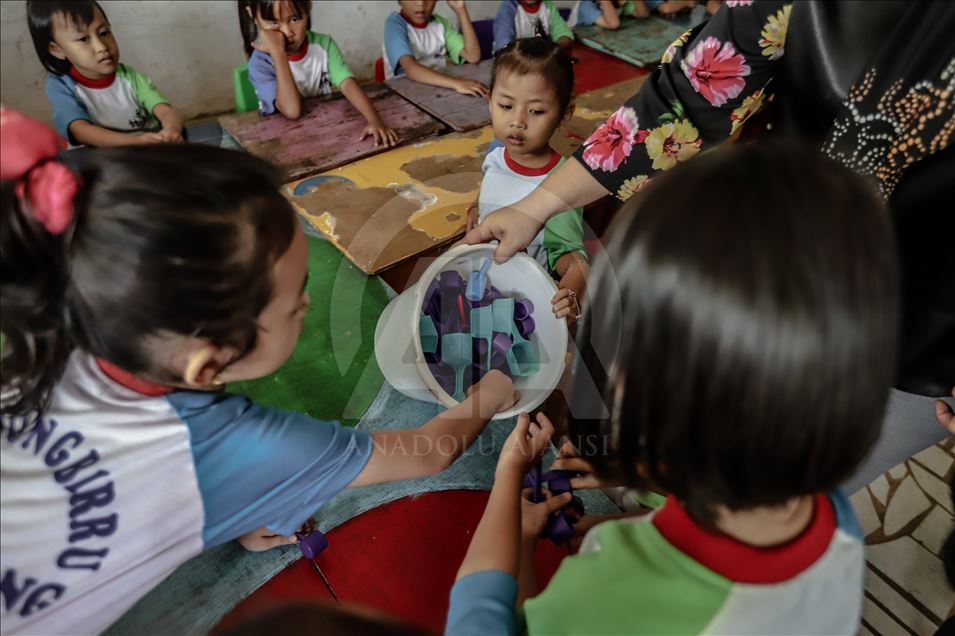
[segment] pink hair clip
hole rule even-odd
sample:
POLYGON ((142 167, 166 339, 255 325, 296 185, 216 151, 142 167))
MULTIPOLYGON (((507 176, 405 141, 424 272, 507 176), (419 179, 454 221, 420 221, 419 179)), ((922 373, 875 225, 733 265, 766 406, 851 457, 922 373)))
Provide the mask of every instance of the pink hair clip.
POLYGON ((55 160, 59 151, 65 148, 65 143, 53 130, 44 124, 10 109, 0 108, 0 179, 6 180, 23 179, 16 185, 16 196, 26 202, 30 213, 52 234, 61 234, 68 228, 72 220, 74 211, 73 201, 81 185, 80 179, 63 164, 55 160))

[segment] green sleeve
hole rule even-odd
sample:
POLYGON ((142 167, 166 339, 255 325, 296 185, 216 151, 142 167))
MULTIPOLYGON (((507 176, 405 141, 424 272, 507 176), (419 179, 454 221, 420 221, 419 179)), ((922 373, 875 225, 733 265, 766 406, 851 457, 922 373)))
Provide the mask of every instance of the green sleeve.
POLYGON ((561 38, 566 37, 573 40, 574 36, 572 31, 560 14, 558 10, 551 0, 545 0, 547 7, 550 12, 550 24, 551 32, 550 34, 552 41, 556 42, 561 38))
POLYGON ((131 85, 136 98, 146 109, 151 114, 157 105, 170 102, 160 93, 150 78, 129 66, 121 65, 117 69, 117 75, 125 78, 131 85))
POLYGON ((627 0, 622 6, 620 10, 621 15, 625 16, 632 17, 635 8, 632 0, 627 0))
POLYGON ((445 44, 448 57, 453 63, 457 65, 462 63, 462 53, 465 45, 463 35, 446 19, 440 16, 435 15, 434 19, 443 25, 444 30, 445 44))
POLYGON ((556 270, 556 264, 559 258, 565 254, 576 252, 587 258, 587 254, 583 243, 582 208, 575 208, 558 214, 550 219, 545 225, 544 230, 543 245, 547 254, 548 264, 551 270, 556 270))
POLYGON ((328 60, 329 79, 334 87, 337 88, 346 80, 355 76, 347 64, 337 44, 332 37, 328 35, 309 32, 309 43, 314 43, 322 47, 326 52, 328 60))

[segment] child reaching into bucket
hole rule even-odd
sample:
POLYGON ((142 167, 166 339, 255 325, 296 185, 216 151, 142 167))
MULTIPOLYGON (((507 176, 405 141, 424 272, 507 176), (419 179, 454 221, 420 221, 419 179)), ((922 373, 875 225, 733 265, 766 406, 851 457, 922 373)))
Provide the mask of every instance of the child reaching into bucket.
MULTIPOLYGON (((498 209, 518 201, 535 189, 564 159, 549 144, 550 139, 559 126, 573 115, 572 93, 574 81, 572 60, 559 46, 542 34, 538 37, 517 39, 497 53, 493 64, 489 103, 496 142, 491 144, 482 166, 484 176, 478 200, 468 211, 468 230, 498 209)), ((556 316, 574 322, 580 314, 578 299, 583 297, 589 265, 583 239, 582 208, 568 210, 553 217, 527 248, 527 252, 558 280, 559 291, 552 301, 552 309, 556 316)))
POLYGON ((209 146, 185 145, 138 146, 58 159, 59 138, 46 126, 10 110, 0 110, 0 258, 2 265, 2 466, 0 557, 3 565, 4 630, 13 633, 99 633, 183 562, 205 549, 265 527, 277 537, 256 547, 294 542, 293 532, 335 494, 345 488, 435 474, 450 464, 480 434, 490 417, 514 402, 513 383, 499 371, 487 374, 466 400, 416 429, 368 432, 258 405, 220 390, 224 383, 266 376, 283 364, 295 347, 310 300, 306 292, 307 244, 290 204, 280 193, 278 171, 251 155, 209 146))
POLYGON ((750 146, 716 151, 659 176, 617 218, 591 284, 590 301, 576 337, 582 360, 571 399, 570 433, 598 478, 642 490, 654 487, 670 494, 662 508, 640 518, 599 523, 586 535, 579 554, 566 558, 544 591, 537 596, 532 570, 534 545, 550 514, 569 500, 569 492, 539 504, 519 503, 523 476, 552 429, 541 415, 537 433, 525 422, 501 453, 493 492, 451 594, 447 634, 512 633, 519 578, 525 625, 530 634, 791 633, 848 634, 857 632, 863 597, 864 547, 851 504, 836 487, 851 475, 874 445, 894 374, 898 338, 899 276, 891 221, 876 191, 845 168, 808 149, 750 146))

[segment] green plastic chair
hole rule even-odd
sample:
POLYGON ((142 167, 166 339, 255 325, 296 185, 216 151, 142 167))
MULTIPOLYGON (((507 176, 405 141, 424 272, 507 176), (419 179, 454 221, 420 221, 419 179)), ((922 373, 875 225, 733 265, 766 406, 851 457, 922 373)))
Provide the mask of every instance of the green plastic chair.
POLYGON ((251 111, 258 109, 258 99, 254 88, 249 79, 248 64, 244 64, 233 69, 233 81, 235 100, 235 108, 237 113, 241 113, 251 111))

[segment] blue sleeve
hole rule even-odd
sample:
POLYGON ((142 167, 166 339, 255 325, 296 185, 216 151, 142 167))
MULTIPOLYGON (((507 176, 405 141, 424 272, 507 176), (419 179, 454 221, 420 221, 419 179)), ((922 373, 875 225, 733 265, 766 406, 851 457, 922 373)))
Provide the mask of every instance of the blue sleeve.
POLYGON ((196 474, 205 514, 203 533, 204 546, 210 547, 236 538, 262 526, 282 535, 291 535, 319 508, 348 485, 366 465, 372 449, 371 436, 366 432, 343 427, 336 423, 320 421, 301 414, 264 407, 238 395, 182 391, 166 397, 189 428, 196 474))
POLYGON ((75 81, 68 76, 49 73, 45 85, 45 90, 52 107, 54 127, 58 133, 75 145, 77 143, 69 134, 69 125, 74 121, 80 119, 92 122, 91 118, 86 107, 76 95, 75 88, 75 81))
POLYGON ((386 20, 384 29, 385 63, 390 65, 393 74, 397 75, 401 70, 399 64, 400 59, 407 55, 414 56, 407 34, 407 26, 403 18, 396 12, 392 12, 386 20))
POLYGON ((496 149, 504 147, 504 143, 496 138, 488 144, 487 150, 485 154, 485 159, 496 149))
POLYGON ((254 88, 259 101, 260 111, 264 114, 270 114, 275 112, 275 102, 277 89, 276 74, 270 56, 264 52, 255 50, 249 60, 248 65, 249 78, 254 88))
POLYGON ((597 19, 602 16, 602 12, 600 8, 594 0, 580 0, 578 7, 577 20, 577 26, 587 26, 595 24, 597 19))
POLYGON ((837 527, 856 539, 862 541, 864 536, 853 507, 850 501, 843 491, 837 489, 827 493, 835 512, 837 527))
POLYGON ((515 0, 503 0, 495 17, 493 27, 493 50, 496 51, 506 46, 515 39, 516 33, 515 22, 517 6, 515 0))
POLYGON ((515 630, 514 608, 517 596, 518 586, 516 579, 510 574, 496 570, 489 570, 470 574, 459 579, 452 588, 447 623, 444 632, 446 636, 483 636, 488 634, 514 636, 515 630))

